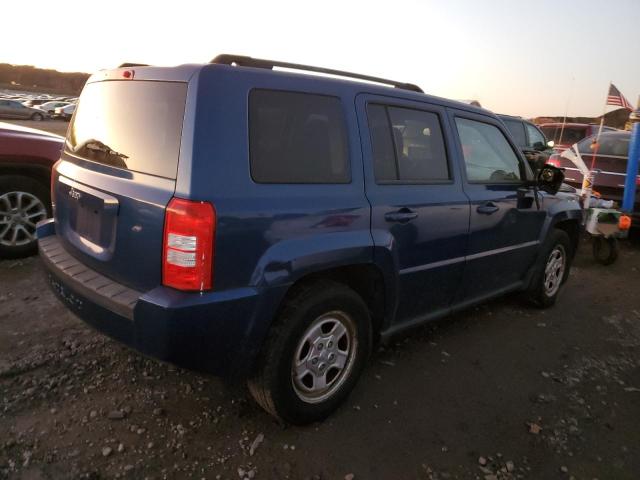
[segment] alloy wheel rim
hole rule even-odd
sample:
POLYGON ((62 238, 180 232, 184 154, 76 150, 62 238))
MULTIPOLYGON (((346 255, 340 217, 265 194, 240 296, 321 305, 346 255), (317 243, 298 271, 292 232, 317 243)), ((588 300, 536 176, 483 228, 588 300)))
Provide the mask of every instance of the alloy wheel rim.
POLYGON ((19 191, 8 192, 0 196, 0 246, 17 247, 29 244, 35 240, 36 223, 47 218, 46 208, 41 200, 31 193, 19 191))
POLYGON ((329 398, 339 390, 349 376, 354 364, 358 346, 356 332, 356 325, 353 319, 343 311, 331 311, 317 318, 309 327, 302 336, 296 348, 292 363, 291 376, 294 391, 301 400, 307 403, 319 403, 329 398))
POLYGON ((545 293, 549 298, 556 294, 561 285, 565 270, 566 254, 564 247, 558 244, 552 251, 548 258, 544 275, 544 289, 545 293))

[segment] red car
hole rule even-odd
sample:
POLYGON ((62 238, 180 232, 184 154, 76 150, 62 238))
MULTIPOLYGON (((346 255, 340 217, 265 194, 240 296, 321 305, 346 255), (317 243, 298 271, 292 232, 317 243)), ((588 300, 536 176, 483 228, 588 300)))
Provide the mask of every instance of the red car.
MULTIPOLYGON (((561 152, 569 147, 585 138, 598 133, 599 124, 567 123, 563 124, 560 122, 555 123, 548 123, 539 125, 539 127, 548 139, 554 141, 554 150, 561 152)), ((603 132, 612 131, 617 131, 617 129, 603 125, 603 132)))
POLYGON ((51 208, 49 188, 51 167, 59 158, 64 142, 63 137, 38 130, 0 122, 0 258, 14 258, 36 253, 37 247, 35 236, 35 226, 37 222, 51 216, 51 208))
MULTIPOLYGON (((593 163, 593 168, 599 171, 595 176, 594 189, 604 199, 621 203, 623 195, 631 133, 627 131, 616 130, 603 132, 600 137, 597 152, 592 147, 596 135, 581 140, 572 150, 574 154, 576 149, 588 169, 593 163)), ((583 175, 575 164, 560 154, 556 153, 549 158, 548 163, 565 170, 565 182, 580 190, 583 179, 583 175)), ((633 220, 634 226, 640 226, 640 174, 636 180, 637 187, 633 220)))

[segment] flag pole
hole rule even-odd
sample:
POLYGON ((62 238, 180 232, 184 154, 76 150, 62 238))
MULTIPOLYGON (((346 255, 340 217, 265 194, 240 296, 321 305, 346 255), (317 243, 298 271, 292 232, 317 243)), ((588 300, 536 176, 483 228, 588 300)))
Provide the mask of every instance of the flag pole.
MULTIPOLYGON (((598 132, 596 139, 596 143, 599 144, 599 139, 603 129, 603 126, 607 108, 609 94, 611 87, 612 83, 610 80, 609 86, 607 90, 607 95, 605 98, 605 102, 598 132)), ((592 163, 592 167, 593 169, 593 165, 592 163)))
POLYGON ((609 94, 611 87, 612 83, 610 80, 609 86, 607 90, 607 95, 605 98, 605 102, 601 119, 598 131, 596 138, 595 147, 593 150, 592 159, 590 170, 593 170, 595 163, 595 158, 597 154, 599 147, 599 141, 602 131, 607 108, 609 94))
POLYGON ((564 117, 562 122, 560 134, 557 141, 558 144, 561 144, 562 140, 563 132, 565 127, 569 104, 571 99, 571 95, 573 91, 573 85, 576 77, 572 77, 571 86, 571 87, 567 100, 565 107, 564 117))
POLYGON ((601 133, 603 129, 604 120, 606 112, 609 94, 612 83, 611 80, 608 88, 600 124, 595 141, 595 145, 592 144, 592 157, 589 171, 583 178, 583 182, 581 191, 581 195, 583 204, 583 209, 588 210, 595 180, 596 171, 594 172, 595 161, 599 147, 599 141, 601 133))

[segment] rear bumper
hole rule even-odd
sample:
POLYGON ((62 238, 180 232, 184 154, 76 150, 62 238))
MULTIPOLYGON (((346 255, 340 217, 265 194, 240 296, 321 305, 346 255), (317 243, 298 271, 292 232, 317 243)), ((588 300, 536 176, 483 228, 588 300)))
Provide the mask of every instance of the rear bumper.
POLYGON ((38 242, 40 255, 50 285, 55 295, 78 317, 97 330, 147 355, 182 367, 225 377, 245 376, 249 372, 258 353, 279 303, 286 290, 284 287, 270 289, 244 288, 222 292, 188 293, 161 286, 144 293, 135 291, 113 281, 88 268, 73 257, 65 249, 64 242, 55 234, 53 220, 38 225, 38 242))

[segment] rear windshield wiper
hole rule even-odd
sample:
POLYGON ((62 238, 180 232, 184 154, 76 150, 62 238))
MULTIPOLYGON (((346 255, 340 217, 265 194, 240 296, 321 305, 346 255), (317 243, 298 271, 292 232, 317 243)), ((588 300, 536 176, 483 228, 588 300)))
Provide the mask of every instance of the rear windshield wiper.
POLYGON ((96 139, 91 138, 91 139, 86 140, 73 148, 73 152, 77 153, 83 149, 90 150, 96 152, 102 152, 112 156, 118 157, 124 160, 130 157, 114 150, 110 147, 104 143, 96 139))

